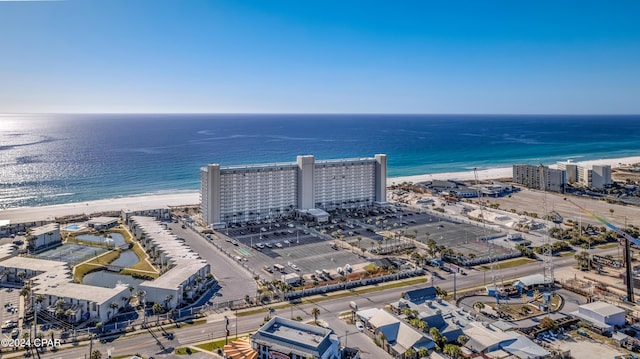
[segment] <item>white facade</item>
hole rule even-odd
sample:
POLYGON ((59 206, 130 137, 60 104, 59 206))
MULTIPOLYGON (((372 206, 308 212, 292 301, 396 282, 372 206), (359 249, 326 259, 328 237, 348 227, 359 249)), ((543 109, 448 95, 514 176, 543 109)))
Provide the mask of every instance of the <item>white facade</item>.
POLYGON ((188 299, 193 298, 204 289, 207 277, 210 273, 210 265, 200 258, 198 254, 172 234, 153 218, 140 216, 130 217, 129 225, 133 234, 137 237, 147 253, 153 257, 154 265, 164 272, 158 279, 142 282, 137 288, 145 292, 145 301, 159 303, 168 309, 176 307, 188 299))
POLYGON ((593 302, 579 306, 578 311, 578 316, 600 324, 605 324, 612 328, 615 326, 624 326, 626 321, 625 314, 625 310, 610 304, 602 302, 593 302))
POLYGON ((376 200, 375 195, 376 189, 375 185, 376 177, 376 161, 354 160, 337 160, 335 161, 320 161, 316 162, 314 175, 314 207, 327 210, 331 210, 337 208, 349 208, 372 205, 376 200))
POLYGON ((222 167, 215 163, 201 169, 201 188, 200 193, 203 219, 209 224, 243 222, 293 214, 294 209, 308 210, 316 208, 328 210, 338 208, 366 206, 386 201, 386 155, 379 154, 372 158, 348 159, 317 161, 312 155, 298 156, 296 162, 267 164, 259 164, 222 167))
POLYGON ((560 170, 564 170, 566 174, 566 179, 567 183, 577 183, 587 187, 601 189, 612 184, 611 173, 611 165, 594 165, 590 167, 581 166, 570 161, 566 162, 558 162, 556 167, 560 170))
POLYGON ((61 238, 59 224, 57 223, 51 223, 38 227, 34 227, 29 230, 28 234, 29 234, 28 238, 29 246, 32 250, 37 250, 41 248, 45 248, 55 244, 56 243, 61 243, 61 238))
POLYGON ((9 273, 3 277, 3 281, 11 283, 30 283, 32 291, 36 298, 43 299, 38 304, 38 311, 47 311, 52 315, 61 315, 57 311, 62 310, 66 319, 71 322, 78 322, 82 320, 107 321, 128 303, 130 294, 127 284, 119 285, 114 288, 106 288, 82 284, 74 283, 69 265, 63 262, 35 258, 21 257, 12 257, 0 262, 0 271, 9 273), (63 301, 58 303, 59 298, 63 301))
POLYGON ((557 169, 566 171, 566 177, 567 183, 574 183, 578 182, 578 165, 570 161, 566 161, 568 162, 558 162, 557 165, 557 169))
POLYGON ((592 182, 591 183, 591 187, 601 189, 612 184, 611 173, 611 166, 607 165, 593 165, 592 168, 591 178, 592 182))
POLYGON ((559 192, 563 192, 566 179, 565 170, 553 169, 541 165, 537 166, 524 164, 515 164, 513 167, 513 182, 523 185, 527 187, 546 191, 559 192))

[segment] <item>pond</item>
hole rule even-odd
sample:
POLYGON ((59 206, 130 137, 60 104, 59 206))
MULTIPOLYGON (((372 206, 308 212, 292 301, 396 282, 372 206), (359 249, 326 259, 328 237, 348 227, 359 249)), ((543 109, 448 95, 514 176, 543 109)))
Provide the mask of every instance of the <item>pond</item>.
POLYGON ((120 254, 119 258, 118 258, 109 264, 121 267, 129 267, 134 265, 138 263, 139 259, 133 250, 125 251, 120 254))
POLYGON ((125 283, 135 288, 134 293, 137 289, 138 285, 145 280, 134 278, 130 276, 117 273, 111 272, 104 270, 100 270, 102 271, 97 271, 86 274, 83 279, 83 284, 110 288, 114 288, 118 282, 125 283))
MULTIPOLYGON (((88 241, 96 243, 103 244, 105 243, 105 237, 103 236, 85 234, 83 235, 78 235, 76 238, 79 240, 88 241)), ((109 233, 109 235, 110 235, 114 245, 117 246, 123 245, 125 242, 124 238, 121 234, 117 233, 109 233)))

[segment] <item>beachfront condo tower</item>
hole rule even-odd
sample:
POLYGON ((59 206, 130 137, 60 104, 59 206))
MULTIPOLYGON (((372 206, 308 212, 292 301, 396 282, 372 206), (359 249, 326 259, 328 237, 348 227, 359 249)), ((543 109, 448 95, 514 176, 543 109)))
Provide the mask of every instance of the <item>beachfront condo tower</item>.
POLYGON ((210 164, 200 169, 201 187, 200 194, 203 220, 210 225, 243 222, 292 215, 295 211, 332 210, 338 208, 358 208, 386 202, 386 178, 387 156, 383 154, 378 154, 371 158, 316 160, 313 155, 298 156, 296 162, 223 166, 216 164, 210 164))

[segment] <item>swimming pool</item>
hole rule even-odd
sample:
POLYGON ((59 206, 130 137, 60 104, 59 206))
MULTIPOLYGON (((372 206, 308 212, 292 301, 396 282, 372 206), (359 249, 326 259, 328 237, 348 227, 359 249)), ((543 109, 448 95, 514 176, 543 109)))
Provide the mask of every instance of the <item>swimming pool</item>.
POLYGON ((64 227, 63 226, 63 230, 68 231, 78 231, 83 228, 82 227, 82 226, 76 223, 72 223, 74 224, 70 224, 64 227))

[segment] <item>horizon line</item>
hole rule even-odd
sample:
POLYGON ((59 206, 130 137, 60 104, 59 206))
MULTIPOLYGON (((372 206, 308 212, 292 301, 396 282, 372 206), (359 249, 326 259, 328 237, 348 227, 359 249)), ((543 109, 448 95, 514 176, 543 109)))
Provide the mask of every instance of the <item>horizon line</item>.
POLYGON ((640 113, 413 113, 391 112, 13 112, 11 113, 0 113, 0 116, 21 115, 361 115, 365 116, 378 115, 417 116, 556 116, 560 117, 583 116, 640 116, 640 113))

